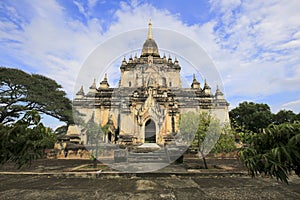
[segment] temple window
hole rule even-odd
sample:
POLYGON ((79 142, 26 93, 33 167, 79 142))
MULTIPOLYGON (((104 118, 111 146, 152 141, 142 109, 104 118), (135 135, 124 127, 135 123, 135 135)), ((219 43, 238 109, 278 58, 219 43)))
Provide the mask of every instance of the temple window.
POLYGON ((164 86, 168 85, 166 83, 166 78, 164 76, 162 79, 162 85, 164 86))

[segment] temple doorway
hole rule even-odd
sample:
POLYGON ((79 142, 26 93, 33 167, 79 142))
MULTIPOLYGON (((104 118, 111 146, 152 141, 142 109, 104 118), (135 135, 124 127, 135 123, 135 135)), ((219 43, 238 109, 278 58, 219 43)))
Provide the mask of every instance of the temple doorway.
POLYGON ((155 124, 153 120, 149 119, 145 124, 145 143, 156 143, 156 128, 155 124))

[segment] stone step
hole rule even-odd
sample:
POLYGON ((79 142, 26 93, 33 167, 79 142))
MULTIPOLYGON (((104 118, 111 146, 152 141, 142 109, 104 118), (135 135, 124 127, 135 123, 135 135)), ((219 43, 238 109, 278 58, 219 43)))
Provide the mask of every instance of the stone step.
POLYGON ((156 152, 142 153, 138 153, 128 152, 128 156, 141 157, 142 157, 156 156, 157 157, 162 156, 166 156, 166 153, 164 152, 156 152))
POLYGON ((131 155, 127 157, 127 159, 138 160, 157 160, 168 159, 167 155, 158 155, 160 156, 154 155, 148 155, 140 156, 142 155, 137 156, 133 156, 131 155))
POLYGON ((143 158, 129 157, 128 159, 127 157, 127 162, 132 163, 167 163, 168 161, 168 159, 166 158, 143 158))
POLYGON ((127 162, 134 163, 154 163, 161 162, 165 163, 169 161, 169 159, 164 149, 160 149, 160 150, 153 151, 146 153, 140 153, 132 152, 128 152, 127 161, 127 162))

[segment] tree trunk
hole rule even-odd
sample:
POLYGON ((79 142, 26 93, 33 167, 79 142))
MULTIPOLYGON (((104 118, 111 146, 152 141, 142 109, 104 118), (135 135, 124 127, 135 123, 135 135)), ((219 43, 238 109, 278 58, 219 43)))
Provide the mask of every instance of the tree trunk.
POLYGON ((93 158, 93 168, 97 168, 97 159, 95 158, 93 158))
POLYGON ((207 163, 204 155, 202 151, 200 151, 201 153, 202 158, 204 165, 205 169, 208 169, 207 163))

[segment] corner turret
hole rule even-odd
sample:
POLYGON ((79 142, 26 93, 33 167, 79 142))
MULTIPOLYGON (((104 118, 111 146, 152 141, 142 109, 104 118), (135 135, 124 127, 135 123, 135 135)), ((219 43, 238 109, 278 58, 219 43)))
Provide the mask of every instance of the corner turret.
POLYGON ((209 95, 211 95, 211 88, 207 83, 206 78, 205 81, 203 89, 204 94, 209 95))
POLYGON ((191 85, 191 88, 196 89, 201 89, 200 86, 200 84, 197 80, 195 74, 193 74, 193 81, 191 85))
POLYGON ((100 82, 100 89, 105 89, 109 88, 109 86, 107 78, 107 74, 105 72, 105 75, 103 81, 100 82))

